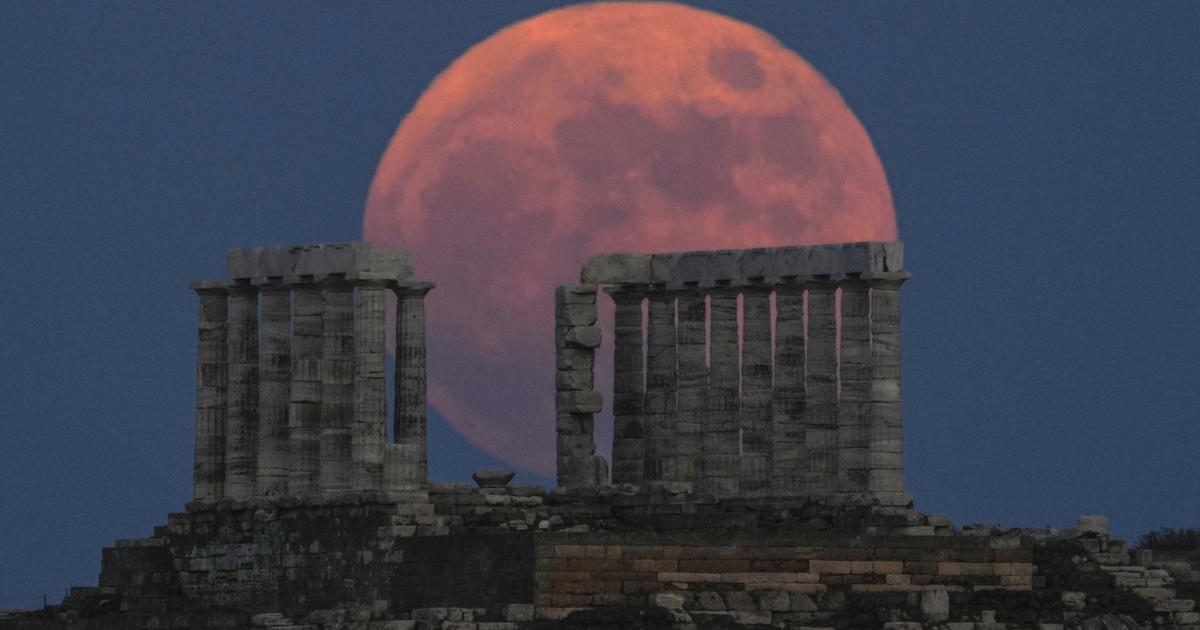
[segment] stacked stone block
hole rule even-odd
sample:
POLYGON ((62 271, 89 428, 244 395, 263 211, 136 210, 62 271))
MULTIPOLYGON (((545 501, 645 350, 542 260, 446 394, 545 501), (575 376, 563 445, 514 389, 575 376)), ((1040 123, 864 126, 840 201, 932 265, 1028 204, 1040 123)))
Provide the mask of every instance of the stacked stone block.
POLYGON ((593 390, 594 376, 594 350, 600 343, 599 330, 596 326, 596 286, 592 284, 562 285, 555 291, 556 400, 557 474, 560 485, 567 487, 589 487, 608 483, 608 472, 603 459, 595 455, 594 428, 594 414, 601 410, 601 395, 593 390))
POLYGON ((192 283, 200 298, 197 413, 196 418, 197 451, 193 496, 205 501, 298 495, 413 489, 425 483, 425 361, 423 299, 433 284, 412 282, 412 256, 407 252, 373 250, 364 243, 230 251, 228 281, 192 283), (386 353, 386 300, 389 289, 398 295, 396 443, 387 445, 386 353))
MULTIPOLYGON (((902 271, 902 248, 900 243, 849 243, 836 245, 645 255, 601 255, 588 260, 580 275, 587 288, 603 283, 617 306, 614 402, 616 483, 679 483, 697 493, 718 498, 783 496, 864 497, 889 505, 903 505, 912 499, 903 492, 899 370, 898 285, 909 275, 902 271), (640 303, 649 302, 643 360, 640 303)), ((560 471, 586 468, 593 455, 590 442, 583 446, 562 438, 568 417, 560 389, 560 446, 560 471)), ((595 304, 579 302, 573 316, 593 321, 595 304)), ((560 487, 583 487, 593 482, 559 474, 560 487)), ((560 343, 560 364, 570 360, 560 343)))

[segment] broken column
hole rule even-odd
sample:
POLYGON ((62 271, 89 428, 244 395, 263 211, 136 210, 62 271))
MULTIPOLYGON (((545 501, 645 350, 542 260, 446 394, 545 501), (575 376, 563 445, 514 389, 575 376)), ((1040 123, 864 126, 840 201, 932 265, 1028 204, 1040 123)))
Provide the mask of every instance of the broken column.
POLYGON ((557 477, 558 485, 565 488, 596 486, 607 482, 608 473, 602 458, 595 455, 593 414, 600 411, 602 405, 600 393, 593 391, 594 348, 600 343, 596 327, 596 284, 572 284, 558 287, 555 292, 556 402, 557 477))
POLYGON ((738 475, 741 496, 766 496, 771 489, 770 476, 771 447, 772 353, 771 335, 770 286, 763 284, 754 284, 743 287, 743 337, 741 381, 740 421, 742 444, 738 475))
POLYGON ((258 287, 262 296, 259 362, 259 388, 258 405, 259 413, 256 496, 277 496, 287 493, 289 448, 289 421, 291 366, 291 289, 288 284, 276 280, 259 283, 258 287))
POLYGON ((772 413, 772 445, 771 474, 774 496, 793 496, 803 494, 806 460, 804 447, 805 433, 804 429, 806 344, 804 321, 804 287, 791 281, 775 285, 776 303, 774 386, 772 413))
POLYGON ((740 446, 739 423, 739 408, 738 303, 738 287, 718 286, 709 290, 710 302, 709 385, 704 416, 700 492, 720 498, 738 496, 738 466, 740 446))
POLYGON ((841 321, 838 408, 838 479, 839 493, 861 493, 867 490, 867 477, 869 466, 869 411, 870 321, 869 287, 866 282, 852 277, 841 282, 841 321))
POLYGON ((321 377, 323 346, 323 301, 320 287, 311 281, 295 284, 293 308, 289 430, 289 465, 288 492, 292 495, 316 493, 319 488, 322 388, 321 377))
POLYGON ((224 495, 231 498, 246 499, 254 496, 256 479, 258 416, 258 289, 251 284, 230 284, 230 320, 228 336, 228 394, 226 414, 224 495))
POLYGON ((873 273, 864 275, 870 286, 871 336, 869 381, 869 442, 870 464, 867 482, 868 490, 888 502, 903 505, 912 499, 903 490, 903 423, 901 396, 900 307, 899 287, 910 275, 906 273, 873 273))
POLYGON ((386 300, 389 281, 374 279, 356 279, 354 358, 354 408, 351 432, 352 487, 356 490, 370 490, 379 488, 383 480, 384 454, 387 437, 386 429, 388 410, 386 378, 386 300))
POLYGON ((653 286, 647 290, 648 312, 647 334, 646 389, 644 407, 646 435, 645 448, 645 476, 647 480, 663 481, 673 479, 675 475, 675 470, 671 447, 674 438, 676 422, 677 363, 675 318, 676 314, 676 294, 660 286, 653 286))
POLYGON ((837 492, 837 359, 836 282, 828 280, 813 280, 808 285, 808 339, 805 378, 804 448, 807 461, 805 484, 808 493, 815 496, 829 495, 837 492))
POLYGON ((677 375, 677 411, 674 437, 671 444, 674 463, 674 476, 670 481, 691 483, 696 480, 696 462, 702 451, 703 418, 706 412, 708 381, 708 367, 706 361, 706 337, 707 319, 705 293, 698 289, 690 287, 679 292, 677 311, 679 320, 676 329, 676 338, 678 369, 677 375))
POLYGON ((351 489, 351 442, 350 429, 354 408, 354 287, 342 278, 330 278, 321 282, 322 288, 323 312, 322 318, 323 336, 321 371, 322 396, 321 407, 321 425, 319 443, 319 489, 321 493, 343 492, 351 489))
MULTIPOLYGON (((644 397, 644 379, 642 321, 642 304, 644 293, 639 287, 619 285, 605 289, 615 303, 613 398, 614 435, 612 457, 612 483, 637 483, 642 481, 645 462, 643 413, 644 397)), ((599 343, 599 328, 589 327, 587 340, 599 343)), ((573 334, 577 342, 582 335, 576 329, 567 335, 569 344, 573 334)))
POLYGON ((228 367, 227 331, 228 327, 228 291, 224 282, 196 282, 191 285, 199 297, 197 376, 197 398, 195 424, 195 441, 193 476, 193 497, 198 500, 218 499, 223 496, 224 474, 224 438, 228 367))
POLYGON ((394 285, 397 298, 395 367, 395 411, 393 443, 386 449, 384 467, 385 485, 392 490, 419 487, 427 482, 427 425, 425 319, 424 298, 435 286, 431 283, 407 282, 394 285))

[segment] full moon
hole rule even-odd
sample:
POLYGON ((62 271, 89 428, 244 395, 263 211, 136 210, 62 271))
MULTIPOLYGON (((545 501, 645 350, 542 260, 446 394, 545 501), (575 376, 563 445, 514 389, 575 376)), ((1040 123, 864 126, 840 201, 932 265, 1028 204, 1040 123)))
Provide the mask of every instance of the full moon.
MULTIPOLYGON (((473 444, 516 467, 544 476, 554 475, 554 375, 553 290, 559 284, 577 282, 581 263, 598 253, 636 253, 897 239, 890 187, 868 135, 834 88, 807 62, 760 29, 720 15, 673 3, 590 3, 554 10, 511 25, 471 48, 435 79, 396 131, 378 167, 365 205, 364 238, 376 246, 414 251, 420 277, 439 284, 426 298, 430 404, 473 444)), ((612 432, 598 419, 597 449, 606 453, 612 432)), ((597 390, 605 393, 605 374, 597 373, 597 390)))

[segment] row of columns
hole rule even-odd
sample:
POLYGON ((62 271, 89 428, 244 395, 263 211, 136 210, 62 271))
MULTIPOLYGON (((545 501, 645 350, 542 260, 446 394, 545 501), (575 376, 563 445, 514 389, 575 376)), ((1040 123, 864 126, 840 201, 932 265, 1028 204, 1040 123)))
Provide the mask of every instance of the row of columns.
POLYGON ((848 492, 902 496, 902 416, 900 406, 899 288, 909 274, 891 273, 839 279, 812 279, 713 287, 624 284, 605 288, 615 302, 613 483, 638 483, 652 481, 691 483, 698 492, 718 497, 753 496, 822 496, 848 492), (742 344, 738 353, 738 295, 742 298, 742 344), (643 360, 643 299, 648 303, 643 360), (774 345, 772 341, 771 293, 775 294, 774 345), (837 318, 839 292, 841 319, 837 318))
POLYGON ((194 496, 198 499, 237 498, 411 488, 426 482, 424 297, 434 284, 375 279, 330 278, 319 280, 193 283, 200 300, 194 496), (394 443, 387 444, 386 307, 388 290, 396 293, 396 370, 394 443))

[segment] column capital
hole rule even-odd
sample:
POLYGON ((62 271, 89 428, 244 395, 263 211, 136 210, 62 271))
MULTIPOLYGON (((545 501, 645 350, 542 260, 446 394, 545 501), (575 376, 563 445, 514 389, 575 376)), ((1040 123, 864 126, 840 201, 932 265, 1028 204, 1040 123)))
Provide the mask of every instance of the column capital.
POLYGON ((616 284, 601 288, 606 293, 618 304, 639 302, 646 297, 646 285, 624 284, 616 284))
POLYGON ((355 287, 362 288, 389 289, 396 280, 383 278, 375 278, 359 277, 353 279, 352 283, 355 287))
POLYGON ((204 296, 223 296, 228 295, 228 282, 224 281, 191 281, 188 286, 199 295, 204 296))
POLYGON ((245 296, 257 294, 259 292, 259 288, 252 284, 240 282, 230 282, 226 284, 227 292, 233 296, 245 296))
POLYGON ((293 287, 293 283, 286 278, 278 277, 272 277, 270 278, 256 278, 251 281, 252 285, 258 288, 259 291, 265 294, 276 294, 290 292, 293 287))
POLYGON ((911 278, 911 274, 907 272, 865 272, 860 276, 861 280, 869 283, 871 287, 891 288, 895 288, 900 286, 907 280, 911 278))
POLYGON ((431 282, 396 282, 390 286, 399 298, 413 298, 418 297, 422 298, 430 291, 436 287, 436 284, 431 282))

